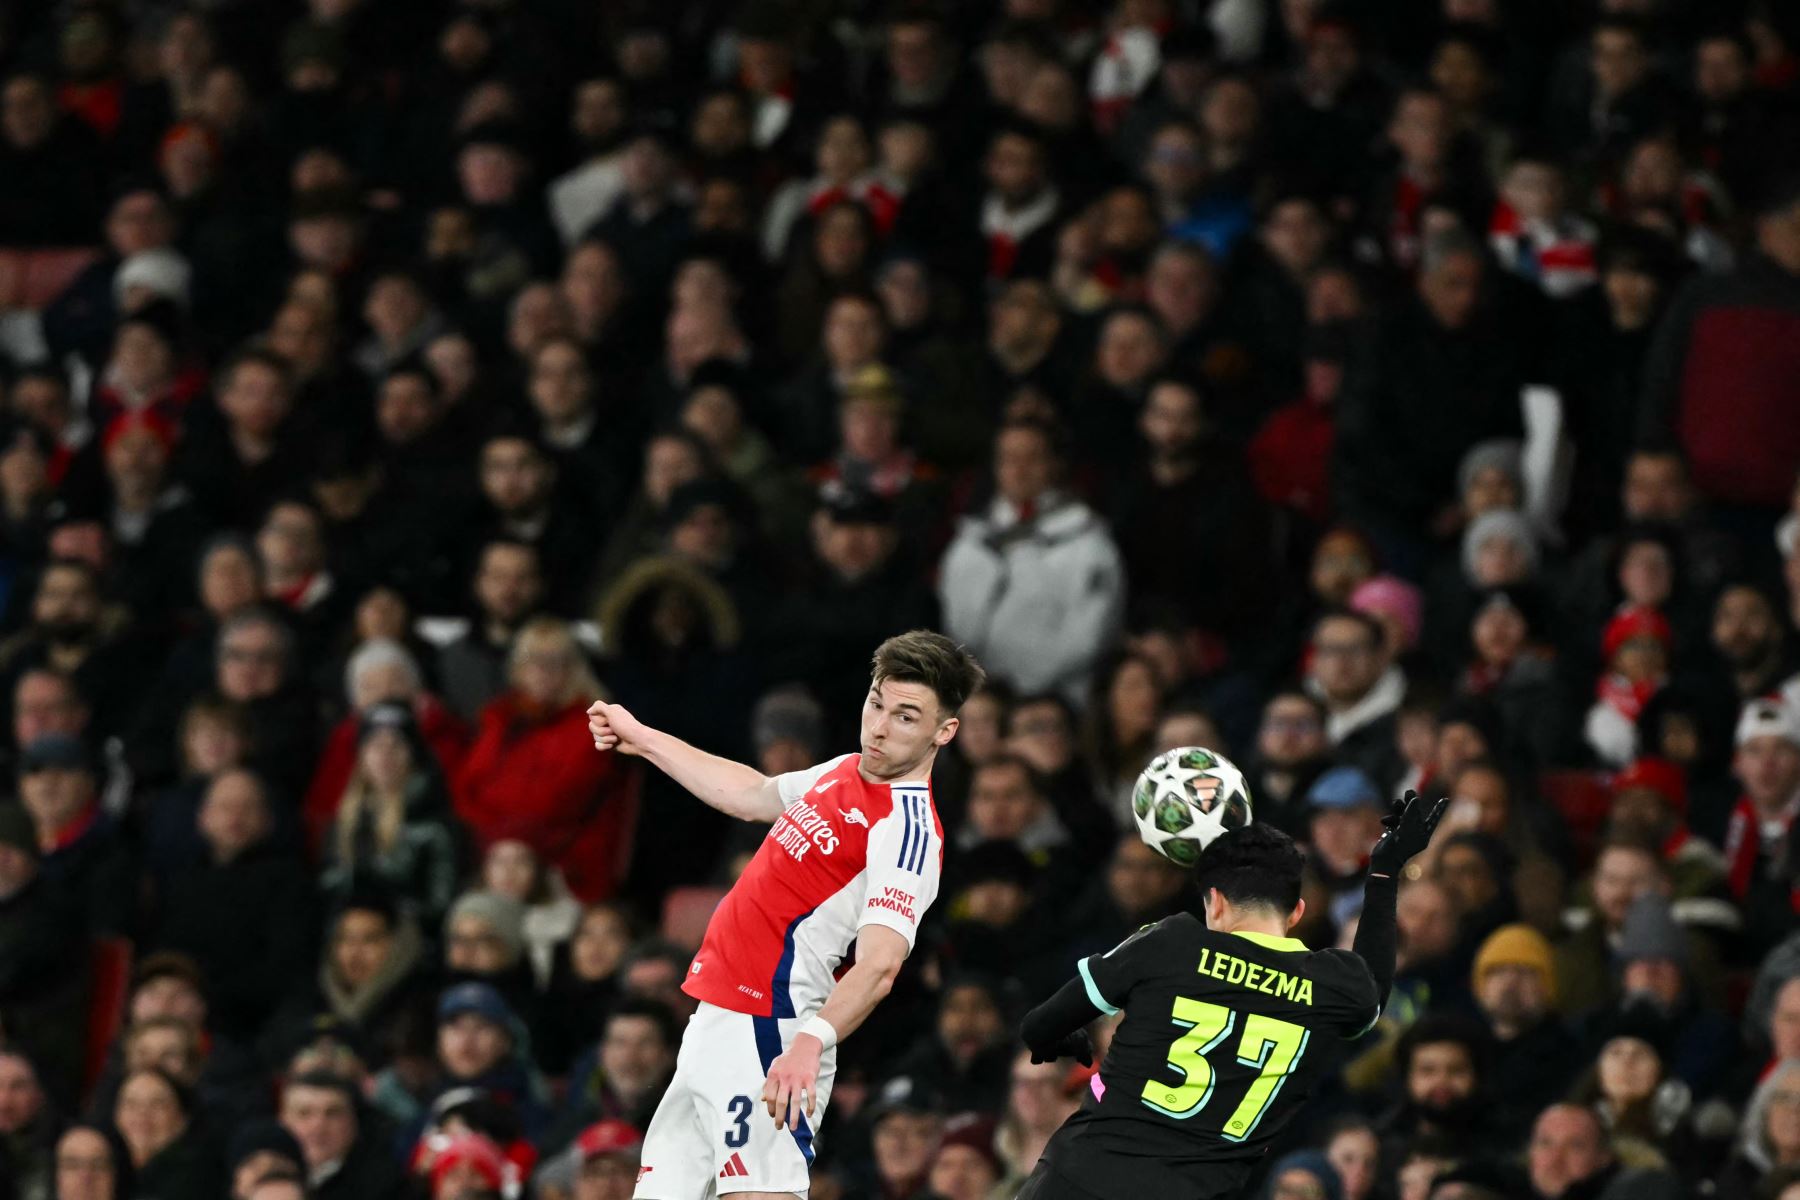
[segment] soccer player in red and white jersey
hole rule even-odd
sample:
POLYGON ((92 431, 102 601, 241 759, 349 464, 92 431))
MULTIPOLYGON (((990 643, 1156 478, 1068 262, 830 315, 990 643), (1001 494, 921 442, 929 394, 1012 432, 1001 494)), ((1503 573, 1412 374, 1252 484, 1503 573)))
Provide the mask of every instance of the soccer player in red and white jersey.
POLYGON ((776 778, 698 749, 641 723, 621 706, 599 702, 588 710, 595 747, 643 757, 710 806, 745 820, 773 822, 756 855, 714 914, 683 986, 701 1004, 685 1030, 673 1079, 647 1130, 635 1196, 640 1200, 693 1200, 730 1193, 758 1200, 807 1195, 815 1129, 829 1101, 838 1041, 854 1032, 887 995, 939 886, 944 836, 931 799, 930 774, 937 752, 957 734, 959 707, 983 680, 982 669, 964 649, 936 632, 914 631, 887 640, 874 653, 872 683, 861 714, 861 752, 776 778), (834 974, 854 942, 855 964, 839 978, 834 974), (769 1115, 752 1119, 758 1101, 769 1115))

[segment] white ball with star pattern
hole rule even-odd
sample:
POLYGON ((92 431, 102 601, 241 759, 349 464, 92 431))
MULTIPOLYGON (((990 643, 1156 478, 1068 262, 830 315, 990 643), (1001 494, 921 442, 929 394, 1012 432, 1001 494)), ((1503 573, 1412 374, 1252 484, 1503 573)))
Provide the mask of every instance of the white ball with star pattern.
POLYGON ((1132 811, 1141 839, 1151 848, 1180 866, 1193 866, 1203 849, 1224 831, 1249 824, 1253 818, 1249 790, 1242 771, 1226 757, 1204 747, 1191 746, 1173 749, 1156 756, 1137 777, 1132 794, 1132 811))

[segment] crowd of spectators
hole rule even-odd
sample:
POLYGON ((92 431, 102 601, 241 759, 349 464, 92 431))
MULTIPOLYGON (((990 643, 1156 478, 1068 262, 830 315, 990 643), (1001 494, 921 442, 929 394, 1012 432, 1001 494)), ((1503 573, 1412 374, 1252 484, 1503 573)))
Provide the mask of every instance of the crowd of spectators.
POLYGON ((707 913, 759 839, 586 737, 584 707, 602 695, 702 747, 781 773, 852 749, 873 646, 908 627, 945 629, 989 670, 933 780, 949 846, 943 895, 893 996, 844 1047, 813 1200, 1009 1198, 1086 1084, 1075 1063, 1030 1064, 1015 1021, 1089 954, 1192 901, 1187 878, 1134 837, 1128 789, 1154 751, 1205 743, 1245 767, 1257 814, 1308 845, 1308 942, 1349 944, 1381 806, 1402 787, 1454 798, 1438 838, 1399 893, 1400 978, 1379 1027, 1351 1046, 1263 1185, 1278 1200, 1800 1198, 1800 17, 1780 0, 688 0, 48 0, 0 5, 0 821, 0 1196, 12 1200, 620 1200, 692 1003, 678 988, 707 913))

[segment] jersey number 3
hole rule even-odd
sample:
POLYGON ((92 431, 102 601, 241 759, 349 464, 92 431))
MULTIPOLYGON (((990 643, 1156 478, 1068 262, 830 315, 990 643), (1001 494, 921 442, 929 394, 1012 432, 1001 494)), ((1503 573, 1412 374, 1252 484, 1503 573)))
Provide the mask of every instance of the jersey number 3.
POLYGON ((1243 1141, 1251 1135, 1287 1077, 1292 1074, 1307 1047, 1308 1031, 1299 1025, 1259 1014, 1240 1014, 1221 1005, 1180 997, 1175 999, 1172 1022, 1186 1030, 1168 1049, 1168 1064, 1183 1075, 1185 1082, 1174 1086, 1153 1079, 1146 1083, 1141 1096, 1145 1105, 1178 1120, 1194 1117, 1209 1103, 1214 1093, 1215 1071, 1207 1056, 1225 1043, 1243 1015, 1243 1030, 1237 1046, 1238 1064, 1260 1071, 1219 1132, 1228 1141, 1243 1141))

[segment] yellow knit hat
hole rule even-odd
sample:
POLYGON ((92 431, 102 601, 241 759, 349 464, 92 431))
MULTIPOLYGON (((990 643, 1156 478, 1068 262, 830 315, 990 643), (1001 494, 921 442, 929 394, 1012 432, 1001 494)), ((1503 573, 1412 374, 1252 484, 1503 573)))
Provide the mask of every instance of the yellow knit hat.
POLYGON ((1553 1006, 1556 1002, 1557 980, 1552 945, 1534 928, 1525 924, 1511 924, 1497 929, 1481 945, 1475 957, 1472 974, 1472 984, 1478 989, 1486 973, 1493 968, 1505 965, 1521 965, 1538 970, 1543 978, 1549 1001, 1553 1006))

